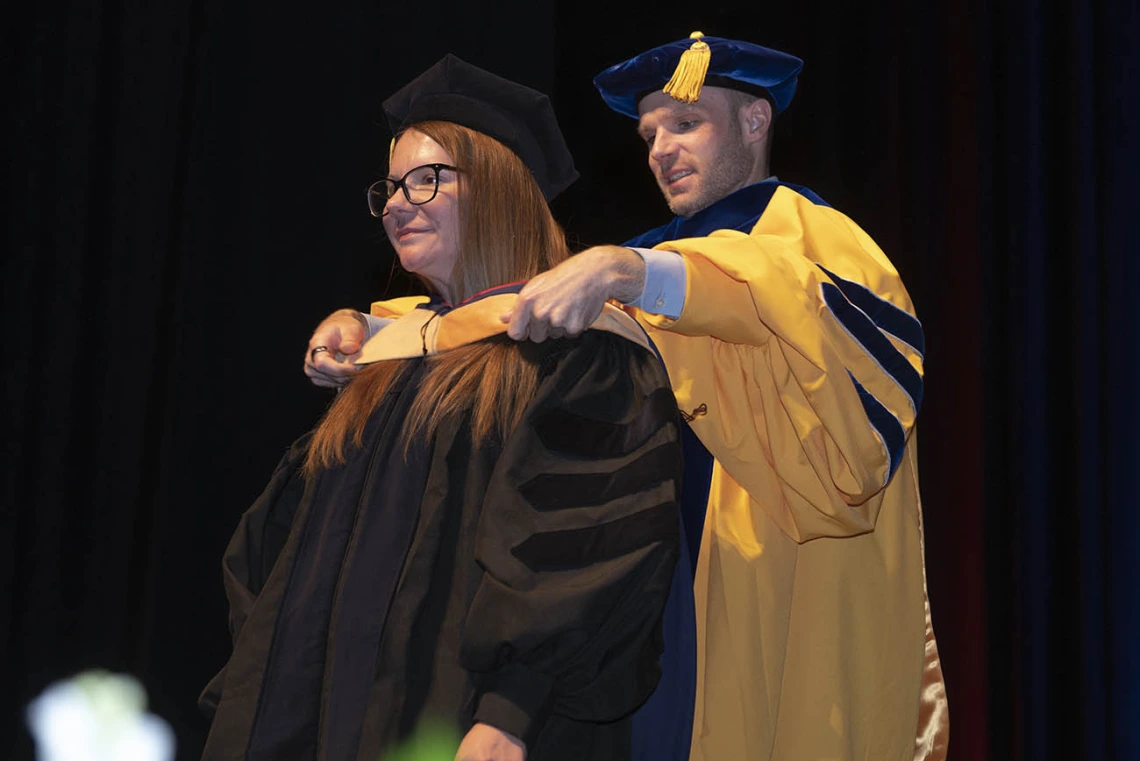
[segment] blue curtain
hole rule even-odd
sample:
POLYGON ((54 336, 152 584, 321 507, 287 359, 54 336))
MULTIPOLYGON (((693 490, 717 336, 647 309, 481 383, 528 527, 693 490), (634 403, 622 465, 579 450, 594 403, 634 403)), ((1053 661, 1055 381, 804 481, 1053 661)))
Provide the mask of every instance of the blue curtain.
POLYGON ((991 727, 993 759, 1140 759, 1140 671, 1138 613, 1140 606, 1140 321, 1133 286, 1140 275, 1140 244, 1133 233, 1140 214, 1140 18, 1137 3, 1054 3, 1039 1, 983 6, 992 59, 989 111, 994 118, 980 173, 990 203, 983 232, 987 282, 985 348, 987 383, 987 524, 991 531, 988 583, 990 609, 1010 607, 990 619, 991 727))

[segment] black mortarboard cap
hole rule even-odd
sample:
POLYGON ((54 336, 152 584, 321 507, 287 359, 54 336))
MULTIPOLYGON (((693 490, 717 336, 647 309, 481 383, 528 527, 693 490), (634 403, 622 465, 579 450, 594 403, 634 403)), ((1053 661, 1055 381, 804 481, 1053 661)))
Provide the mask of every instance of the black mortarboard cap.
POLYGON ((636 119, 640 100, 651 92, 663 90, 679 101, 696 102, 703 84, 722 87, 769 97, 777 114, 783 111, 792 99, 803 62, 794 56, 748 42, 705 36, 696 31, 688 38, 654 48, 604 70, 593 81, 609 108, 636 119))
POLYGON ((414 123, 435 120, 456 123, 494 138, 512 150, 529 168, 547 200, 552 200, 579 177, 547 96, 541 92, 498 76, 449 54, 383 102, 383 109, 394 135, 414 123))

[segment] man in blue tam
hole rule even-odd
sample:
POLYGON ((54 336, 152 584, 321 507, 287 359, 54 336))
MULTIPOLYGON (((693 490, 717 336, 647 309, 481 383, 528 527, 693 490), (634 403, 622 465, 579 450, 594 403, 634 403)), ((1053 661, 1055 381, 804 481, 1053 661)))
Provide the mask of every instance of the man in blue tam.
MULTIPOLYGON (((926 592, 921 505, 917 478, 915 424, 922 397, 924 337, 909 296, 890 260, 863 230, 813 192, 770 176, 769 155, 773 117, 791 103, 803 62, 759 45, 696 34, 653 49, 603 71, 594 81, 608 106, 634 119, 648 149, 648 164, 675 219, 617 246, 593 246, 527 283, 505 321, 516 341, 578 334, 595 319, 608 299, 620 302, 643 324, 663 358, 686 425, 684 521, 691 551, 697 623, 696 687, 691 759, 945 759, 948 745, 948 706, 926 592)), ((329 344, 352 331, 357 319, 337 312, 319 327, 310 346, 329 344)), ((353 370, 325 353, 306 369, 316 382, 333 385, 353 370)))

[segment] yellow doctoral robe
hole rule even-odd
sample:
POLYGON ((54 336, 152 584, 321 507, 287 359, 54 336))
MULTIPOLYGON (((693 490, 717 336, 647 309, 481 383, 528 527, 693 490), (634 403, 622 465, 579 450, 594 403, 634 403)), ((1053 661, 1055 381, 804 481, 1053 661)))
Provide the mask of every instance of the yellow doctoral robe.
POLYGON ((686 263, 685 307, 677 320, 635 311, 663 356, 680 408, 715 460, 694 585, 698 631, 698 674, 692 750, 693 761, 741 759, 875 761, 945 758, 948 739, 948 708, 926 594, 923 537, 914 427, 921 391, 921 328, 896 270, 868 235, 844 215, 780 185, 749 233, 721 229, 705 237, 663 242, 655 248, 680 252, 686 263))

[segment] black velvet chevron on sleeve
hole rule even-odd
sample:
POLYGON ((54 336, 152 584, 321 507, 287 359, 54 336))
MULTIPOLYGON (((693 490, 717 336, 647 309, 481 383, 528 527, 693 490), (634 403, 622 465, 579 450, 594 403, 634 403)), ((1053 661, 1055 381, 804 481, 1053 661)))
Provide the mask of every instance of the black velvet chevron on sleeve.
POLYGON ((608 334, 588 333, 576 349, 565 354, 544 381, 524 421, 505 444, 485 499, 476 542, 476 558, 486 571, 466 620, 460 657, 466 669, 487 675, 475 718, 528 738, 542 710, 581 721, 607 722, 629 715, 649 695, 658 680, 659 623, 678 555, 679 498, 682 461, 678 412, 660 362, 646 350, 608 334), (509 696, 527 694, 533 706, 519 706, 509 696), (534 697, 542 688, 550 692, 541 700, 534 697))

